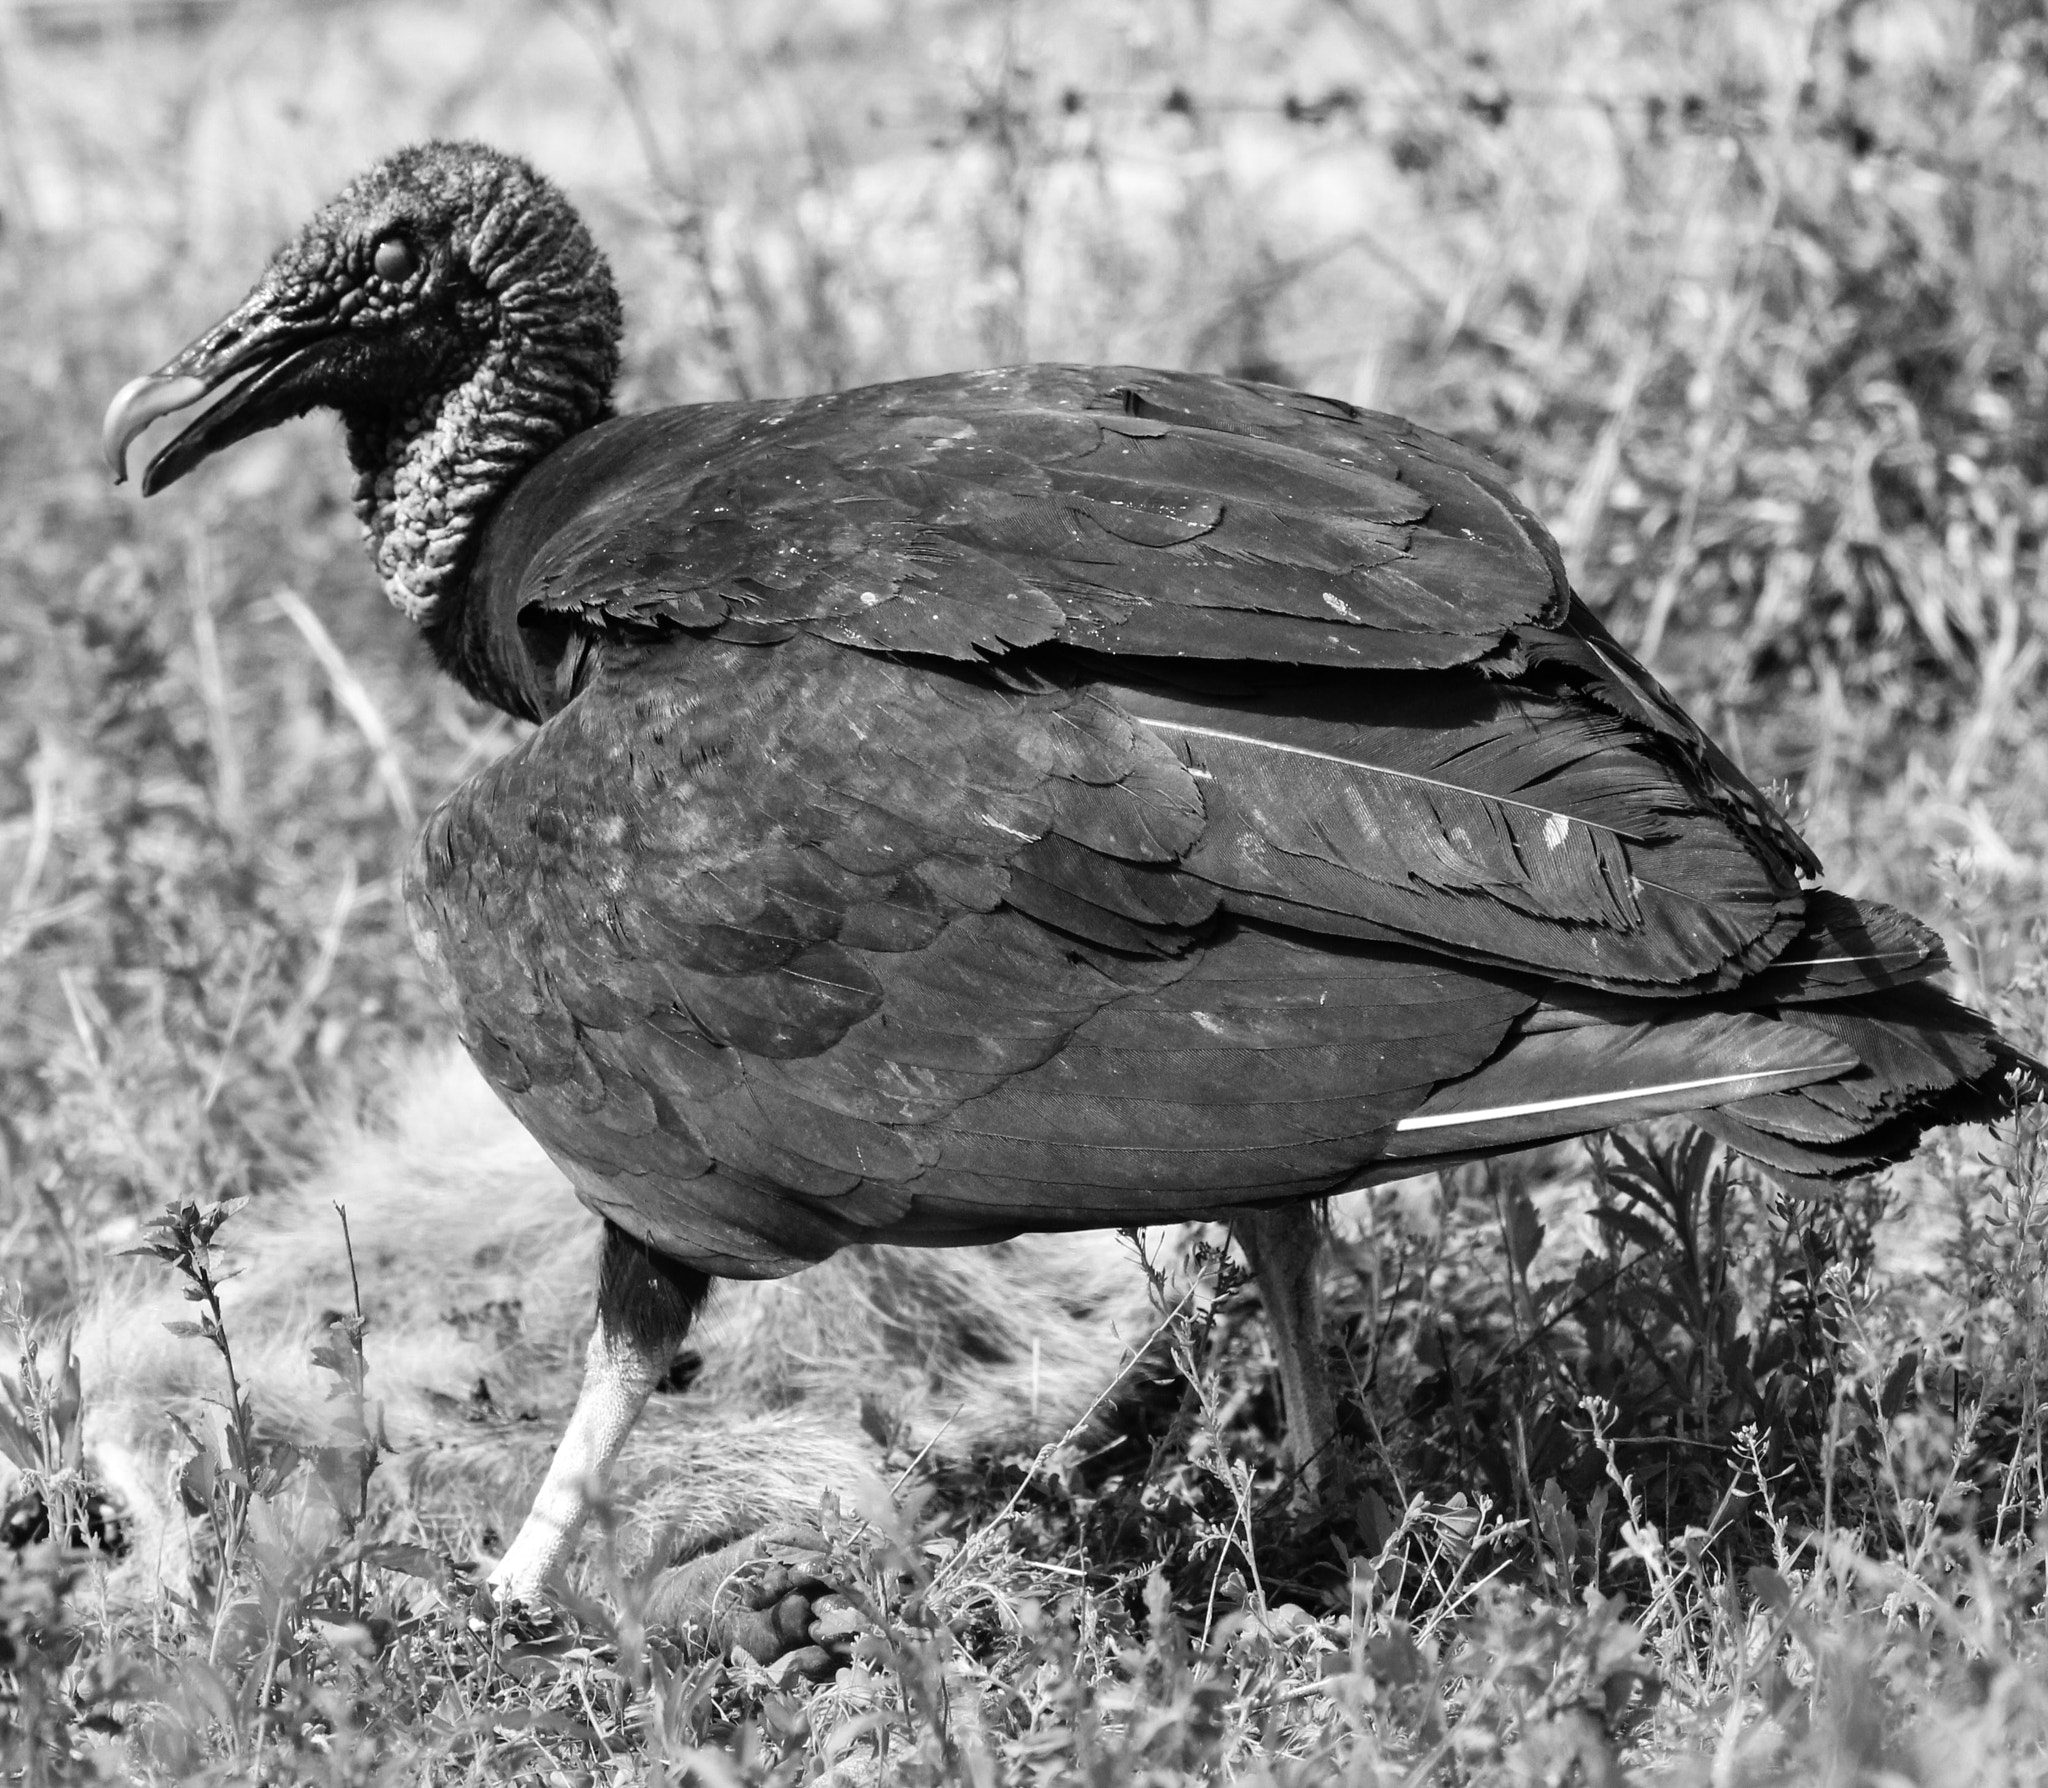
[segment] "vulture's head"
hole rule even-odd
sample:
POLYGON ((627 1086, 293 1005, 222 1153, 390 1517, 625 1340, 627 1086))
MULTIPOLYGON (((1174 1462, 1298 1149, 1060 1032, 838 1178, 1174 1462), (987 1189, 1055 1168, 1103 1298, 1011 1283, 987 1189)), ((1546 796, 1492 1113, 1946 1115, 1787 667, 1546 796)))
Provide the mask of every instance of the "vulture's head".
POLYGON ((436 142, 398 152, 360 175, 276 254, 244 302, 160 369, 130 382, 114 397, 103 426, 103 448, 118 483, 132 442, 157 419, 213 400, 151 459, 141 481, 146 496, 166 487, 217 450, 319 406, 341 413, 357 475, 355 496, 386 591, 409 615, 431 622, 463 575, 481 519, 520 473, 559 442, 607 414, 622 322, 616 289, 601 253, 563 195, 522 161, 478 144, 436 142))

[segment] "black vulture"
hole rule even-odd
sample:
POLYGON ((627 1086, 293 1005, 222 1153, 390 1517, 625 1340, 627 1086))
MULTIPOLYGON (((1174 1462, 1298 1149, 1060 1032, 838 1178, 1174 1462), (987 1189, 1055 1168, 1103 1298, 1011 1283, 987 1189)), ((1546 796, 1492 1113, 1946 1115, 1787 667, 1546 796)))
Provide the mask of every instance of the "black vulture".
POLYGON ((796 398, 613 413, 621 308, 603 257, 565 199, 521 161, 479 145, 435 143, 391 155, 321 209, 229 317, 113 400, 104 434, 113 470, 153 419, 214 399, 147 467, 145 495, 250 433, 323 405, 343 417, 358 507, 382 584, 463 687, 536 728, 432 814, 408 873, 414 928, 479 1067, 608 1226, 583 1393, 544 1488, 492 1581, 508 1597, 536 1599, 715 1277, 782 1276, 856 1241, 960 1245, 1026 1232, 1229 1217, 1244 1238, 1273 1319, 1292 1448, 1313 1471, 1333 1433, 1312 1268, 1314 1201, 1339 1190, 1657 1115, 1681 1113, 1781 1174, 1829 1180, 1902 1157, 1928 1127, 2009 1110, 2034 1065, 1933 983, 1942 948, 1912 917, 1811 886, 1820 865, 1786 821, 1572 592, 1556 546, 1483 458, 1410 422, 1266 383, 1123 367, 1021 366, 796 398))

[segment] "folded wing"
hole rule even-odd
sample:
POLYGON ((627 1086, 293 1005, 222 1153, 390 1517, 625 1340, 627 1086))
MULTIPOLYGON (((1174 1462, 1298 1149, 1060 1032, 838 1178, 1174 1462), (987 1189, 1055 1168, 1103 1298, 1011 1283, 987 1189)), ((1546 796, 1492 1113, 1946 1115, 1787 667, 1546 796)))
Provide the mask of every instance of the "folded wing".
POLYGON ((599 427, 543 462, 483 551, 480 612, 546 725, 434 816, 415 890, 479 1062, 596 1206, 669 1252, 723 1273, 782 1272, 858 1236, 950 1241, 1029 1228, 1152 1221, 1330 1189, 1393 1163, 1452 1159, 1666 1110, 1713 1109, 1766 1159, 1859 1162, 1986 1071, 1983 1041, 1914 987, 1897 1023, 1867 1001, 1931 959, 1908 921, 1801 892, 1813 861, 1784 821, 1570 596, 1553 546, 1481 461, 1411 426, 1315 398, 1194 376, 1039 367, 772 405, 667 412, 599 427))

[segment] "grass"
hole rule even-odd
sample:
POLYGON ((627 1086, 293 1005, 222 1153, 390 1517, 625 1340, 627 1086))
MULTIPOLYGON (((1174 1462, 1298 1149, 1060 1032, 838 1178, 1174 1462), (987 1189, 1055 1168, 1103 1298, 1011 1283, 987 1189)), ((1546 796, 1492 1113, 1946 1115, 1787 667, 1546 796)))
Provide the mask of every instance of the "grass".
POLYGON ((2038 1124, 1935 1140, 1917 1163, 1829 1203, 1791 1199, 1675 1129, 1380 1194, 1333 1290, 1360 1388, 1350 1419, 1371 1487, 1306 1527, 1286 1515, 1272 1447, 1275 1395, 1253 1296, 1186 1238, 1157 1254, 1172 1362, 1120 1390, 1121 1444, 914 1481, 900 1515, 829 1520, 848 1591, 871 1618, 856 1668, 812 1690, 643 1630, 632 1584, 551 1645, 485 1643, 459 1576, 363 1491, 378 1448, 359 1399, 377 1334, 342 1330, 326 1364, 354 1424, 335 1458, 272 1451, 223 1377, 224 1425, 192 1437, 182 1488, 214 1550, 151 1610, 107 1600, 63 1322, 105 1248, 148 1236, 197 1287, 215 1209, 298 1176, 322 1109, 372 1097, 390 1060, 439 1027, 394 895, 414 816, 511 737, 442 683, 369 585, 332 430, 309 422, 246 446, 148 510, 107 491, 92 448, 105 397, 228 306, 300 215, 375 152, 429 132, 478 134, 529 153, 568 184, 618 261, 631 318, 627 405, 807 389, 1028 356, 1251 371, 1409 413, 1493 451, 1557 529, 1581 588, 1800 818, 1842 888, 1902 902, 1944 926, 1964 989, 2037 1044, 2044 1028, 2048 735, 2043 722, 2048 26, 2006 0, 1817 0, 1813 5, 1322 0, 1200 6, 562 5, 102 7, 49 3, 0 18, 0 759, 0 1239, 15 1364, 0 1388, 0 1449, 45 1490, 54 1533, 0 1554, 0 1764, 21 1780, 1035 1781, 1988 1783, 2048 1780, 2042 1395, 2048 1357, 2048 1193, 2038 1124), (297 1516, 321 1497, 350 1512, 337 1538, 309 1539, 297 1516))

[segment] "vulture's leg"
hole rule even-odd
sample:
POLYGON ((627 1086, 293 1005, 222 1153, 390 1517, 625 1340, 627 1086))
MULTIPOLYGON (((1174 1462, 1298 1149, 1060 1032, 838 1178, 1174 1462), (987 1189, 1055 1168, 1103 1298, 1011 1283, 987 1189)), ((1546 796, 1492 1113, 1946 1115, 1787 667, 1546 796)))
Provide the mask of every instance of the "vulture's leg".
POLYGON ((1322 1245, 1317 1209, 1306 1202, 1249 1212, 1236 1219, 1236 1232, 1257 1281, 1265 1307, 1280 1374, 1286 1426, 1286 1454, 1303 1487, 1318 1499, 1333 1486, 1340 1463, 1336 1442, 1336 1407, 1325 1346, 1318 1274, 1322 1245))
POLYGON ((531 1509, 512 1544, 488 1578, 499 1601, 538 1603, 545 1585, 570 1553, 583 1523, 648 1396, 669 1369, 710 1287, 708 1275, 660 1256, 616 1226, 606 1222, 599 1268, 596 1319, 577 1402, 531 1509))

